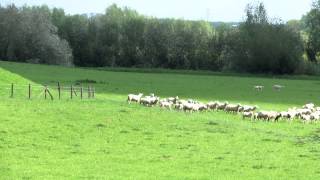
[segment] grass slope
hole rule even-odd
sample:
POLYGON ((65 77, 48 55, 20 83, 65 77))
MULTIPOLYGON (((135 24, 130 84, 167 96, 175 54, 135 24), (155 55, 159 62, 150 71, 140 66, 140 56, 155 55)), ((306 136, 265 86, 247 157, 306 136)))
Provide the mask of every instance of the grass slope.
MULTIPOLYGON (((8 88, 0 88, 0 179, 129 179, 297 179, 320 179, 320 129, 318 124, 306 125, 297 122, 291 123, 282 122, 278 123, 250 122, 242 120, 241 117, 219 113, 210 112, 189 114, 180 112, 160 110, 159 108, 147 108, 136 105, 129 105, 124 101, 127 93, 137 92, 154 93, 165 96, 193 97, 204 101, 215 100, 223 100, 258 105, 262 108, 279 110, 294 106, 299 106, 310 101, 320 104, 318 92, 320 83, 313 78, 309 80, 295 80, 246 77, 173 74, 163 74, 99 71, 84 69, 0 62, 0 86, 5 87, 12 83, 26 85, 31 82, 35 87, 32 101, 26 99, 26 87, 16 90, 15 99, 8 98, 8 88), (74 84, 77 80, 96 80, 97 98, 94 100, 70 100, 66 91, 62 100, 46 101, 37 89, 37 85, 48 85, 54 87, 58 81, 65 85, 74 84), (272 92, 272 84, 281 84, 287 87, 281 92, 272 92), (265 91, 258 93, 252 90, 254 84, 266 85, 265 91)), ((57 93, 52 88, 55 98, 57 93)))

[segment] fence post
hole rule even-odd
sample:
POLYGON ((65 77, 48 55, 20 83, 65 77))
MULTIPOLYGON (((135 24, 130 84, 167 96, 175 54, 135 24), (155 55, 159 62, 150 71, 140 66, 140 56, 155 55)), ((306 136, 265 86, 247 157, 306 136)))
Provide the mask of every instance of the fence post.
POLYGON ((11 87, 11 93, 10 97, 13 98, 14 94, 14 84, 12 82, 11 87))
POLYGON ((70 98, 73 99, 73 86, 71 84, 70 93, 70 98))
POLYGON ((47 84, 45 87, 45 99, 47 99, 47 84))
POLYGON ((90 87, 91 86, 88 86, 88 96, 89 100, 91 96, 90 87))
POLYGON ((61 95, 61 91, 60 82, 58 82, 58 95, 60 101, 61 95))
POLYGON ((51 99, 52 100, 53 100, 53 96, 52 95, 48 88, 46 89, 48 94, 50 95, 51 99))
POLYGON ((31 84, 29 84, 28 91, 28 96, 30 100, 31 98, 31 84))
POLYGON ((80 92, 81 99, 83 99, 83 87, 81 85, 80 92))
POLYGON ((95 98, 95 89, 96 88, 92 87, 92 98, 95 98))

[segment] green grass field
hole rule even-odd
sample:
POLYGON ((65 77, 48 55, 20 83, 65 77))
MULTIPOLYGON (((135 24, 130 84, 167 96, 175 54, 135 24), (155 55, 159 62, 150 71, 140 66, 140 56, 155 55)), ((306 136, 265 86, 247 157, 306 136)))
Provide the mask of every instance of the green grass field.
POLYGON ((320 124, 304 124, 297 122, 290 123, 284 122, 275 123, 259 122, 251 122, 240 117, 220 112, 187 113, 143 107, 134 104, 128 105, 125 100, 128 93, 154 93, 162 97, 175 96, 198 99, 202 101, 218 100, 253 105, 259 105, 261 109, 280 110, 295 106, 301 106, 309 101, 320 105, 320 82, 318 77, 297 77, 290 79, 285 78, 232 76, 195 74, 115 72, 111 71, 84 69, 0 62, 0 179, 247 179, 320 179, 320 124), (92 84, 96 89, 96 98, 80 100, 78 96, 71 100, 68 92, 64 92, 61 100, 57 100, 57 93, 54 88, 58 81, 67 86, 86 80, 93 80, 97 82, 92 84), (54 96, 54 101, 44 99, 39 85, 49 85, 54 96), (27 99, 27 86, 31 82, 34 88, 31 101, 27 99), (286 85, 282 92, 273 92, 272 84, 286 85), (252 85, 262 84, 267 88, 262 92, 253 91, 252 85), (10 83, 14 83, 16 88, 14 99, 9 97, 10 83))

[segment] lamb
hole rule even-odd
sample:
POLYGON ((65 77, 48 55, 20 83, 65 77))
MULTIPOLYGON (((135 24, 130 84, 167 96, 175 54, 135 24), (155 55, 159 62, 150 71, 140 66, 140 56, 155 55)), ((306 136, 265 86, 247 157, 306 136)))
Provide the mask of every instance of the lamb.
POLYGON ((256 85, 258 86, 254 86, 254 89, 258 91, 262 91, 264 88, 264 86, 256 85))
POLYGON ((277 91, 281 91, 281 89, 282 89, 286 86, 278 85, 273 85, 273 89, 277 91))
POLYGON ((238 109, 242 106, 239 104, 235 105, 229 104, 228 106, 227 104, 224 110, 227 112, 236 113, 240 110, 238 109))
POLYGON ((127 101, 130 105, 131 102, 135 102, 140 103, 140 101, 143 95, 142 93, 137 94, 139 95, 129 94, 127 100, 127 101))
POLYGON ((248 118, 252 119, 254 115, 254 113, 252 112, 243 112, 242 117, 244 118, 242 119, 248 118))

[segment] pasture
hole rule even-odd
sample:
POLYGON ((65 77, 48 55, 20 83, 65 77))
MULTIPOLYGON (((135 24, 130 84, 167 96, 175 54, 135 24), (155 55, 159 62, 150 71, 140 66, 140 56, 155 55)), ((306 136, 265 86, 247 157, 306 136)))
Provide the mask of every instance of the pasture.
POLYGON ((279 122, 280 123, 253 122, 222 112, 185 113, 154 108, 149 108, 134 104, 128 105, 126 101, 127 94, 141 92, 146 94, 153 93, 161 97, 176 96, 197 99, 205 102, 216 100, 253 105, 257 105, 263 110, 281 110, 311 102, 320 105, 320 82, 318 77, 296 77, 289 79, 282 77, 260 77, 228 75, 219 75, 163 73, 119 72, 99 70, 0 62, 0 179, 316 179, 320 178, 320 124, 310 124, 279 122), (71 99, 65 94, 61 100, 45 100, 36 94, 33 99, 28 100, 24 89, 17 90, 15 98, 9 98, 8 88, 11 83, 55 86, 57 82, 67 85, 76 84, 80 82, 90 82, 96 87, 96 96, 94 100, 71 99), (271 90, 274 83, 286 86, 281 92, 271 90), (264 85, 265 89, 261 93, 253 90, 253 85, 264 85))

